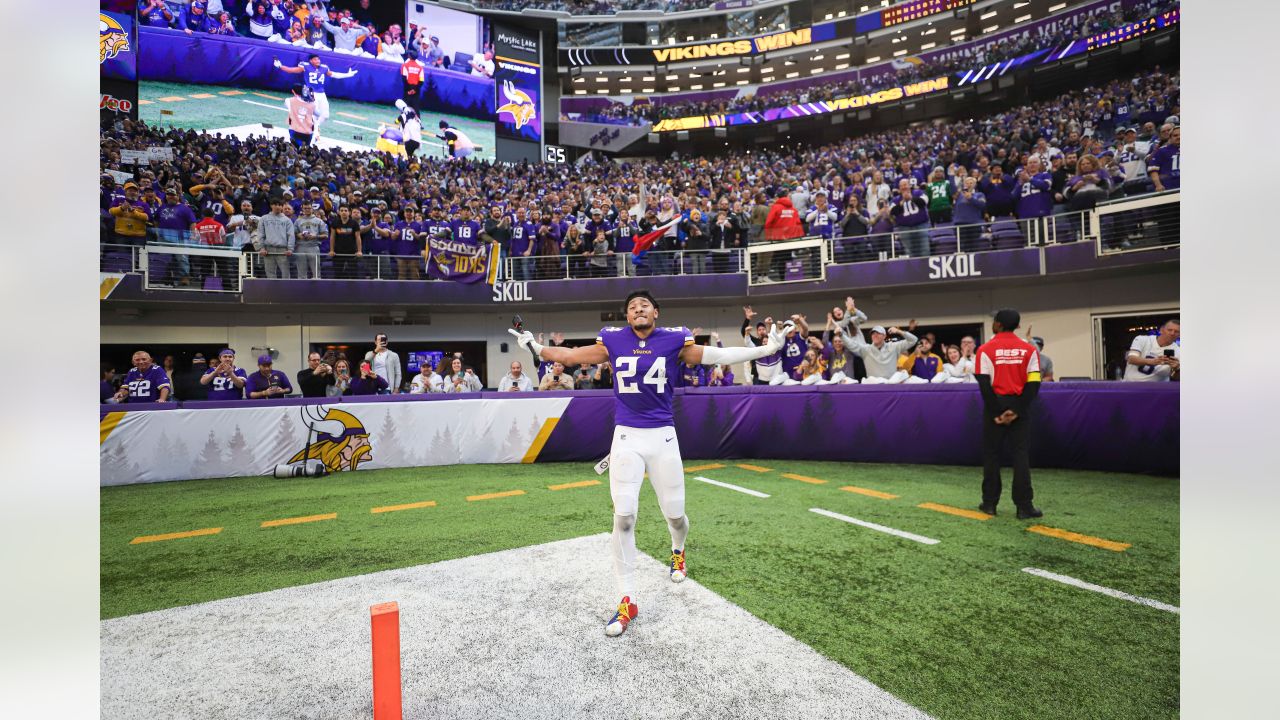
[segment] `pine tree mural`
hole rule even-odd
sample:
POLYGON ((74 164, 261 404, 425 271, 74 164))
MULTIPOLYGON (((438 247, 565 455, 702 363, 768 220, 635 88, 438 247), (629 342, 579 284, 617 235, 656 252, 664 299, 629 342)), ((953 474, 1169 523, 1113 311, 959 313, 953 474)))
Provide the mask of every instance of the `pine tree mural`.
POLYGON ((154 456, 150 464, 151 467, 159 468, 168 467, 171 463, 174 450, 172 442, 164 431, 161 431, 160 435, 156 443, 154 451, 154 456))
POLYGON ((525 440, 519 429, 518 422, 513 419, 508 433, 502 449, 502 453, 503 457, 517 461, 521 460, 526 452, 530 441, 525 440))
POLYGON ((112 484, 122 484, 138 482, 140 473, 137 465, 130 462, 124 444, 116 444, 113 450, 107 450, 102 453, 102 459, 101 472, 102 478, 112 484))
POLYGON ((257 463, 252 449, 243 434, 239 425, 237 424, 227 446, 226 462, 229 468, 238 468, 247 473, 257 474, 257 463))
POLYGON ((198 461, 199 474, 208 477, 225 477, 229 471, 223 457, 223 453, 214 430, 210 430, 206 443, 198 461))
POLYGON ((371 435, 370 440, 374 448, 374 456, 377 460, 378 464, 384 467, 396 467, 407 466, 409 463, 396 430, 397 423, 393 418, 393 411, 389 409, 384 416, 384 420, 378 432, 371 435))
POLYGON ((277 458, 264 458, 264 460, 273 464, 285 462, 295 454, 304 448, 305 440, 299 439, 293 418, 289 408, 282 408, 279 414, 280 419, 277 428, 275 439, 270 447, 281 457, 277 458))

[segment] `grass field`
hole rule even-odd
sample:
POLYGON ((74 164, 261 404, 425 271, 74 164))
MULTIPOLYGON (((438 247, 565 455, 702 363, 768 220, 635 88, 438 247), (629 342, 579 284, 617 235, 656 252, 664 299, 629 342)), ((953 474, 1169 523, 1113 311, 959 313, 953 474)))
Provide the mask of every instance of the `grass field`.
MULTIPOLYGON (((749 470, 731 462, 687 462, 690 573, 699 583, 936 718, 1168 718, 1178 716, 1179 615, 1033 576, 1021 569, 1035 567, 1172 605, 1179 604, 1178 481, 1167 478, 1046 470, 1035 473, 1038 502, 1046 514, 1038 524, 1121 544, 1108 549, 1027 530, 1038 523, 1016 521, 1007 498, 998 517, 983 521, 917 506, 924 503, 972 509, 979 490, 975 468, 758 461, 749 470), (813 507, 938 540, 930 546, 817 514, 813 507), (771 495, 761 498, 693 480, 698 475, 771 495), (848 485, 877 494, 843 491, 848 485)), ((612 521, 607 482, 553 490, 548 487, 599 480, 586 463, 508 466, 463 466, 371 471, 313 480, 229 479, 104 488, 101 495, 101 615, 106 618, 605 532, 612 521), (134 544, 135 538, 221 527, 218 533, 134 544), (265 521, 336 513, 336 518, 261 528, 265 521), (375 513, 371 509, 428 501, 436 505, 375 513), (523 493, 470 501, 467 497, 512 491, 523 493)), ((668 555, 668 535, 651 490, 645 486, 637 537, 642 551, 660 559, 668 555)))
MULTIPOLYGON (((139 118, 150 124, 228 133, 232 129, 251 128, 260 136, 262 122, 287 128, 287 114, 283 105, 288 93, 233 87, 145 81, 139 83, 139 118)), ((322 125, 322 137, 365 148, 373 148, 378 138, 379 123, 393 124, 397 114, 393 106, 330 98, 330 119, 322 125)), ((496 141, 493 122, 422 111, 424 145, 422 154, 442 157, 442 144, 432 137, 442 119, 463 131, 480 149, 473 158, 493 160, 496 141)))

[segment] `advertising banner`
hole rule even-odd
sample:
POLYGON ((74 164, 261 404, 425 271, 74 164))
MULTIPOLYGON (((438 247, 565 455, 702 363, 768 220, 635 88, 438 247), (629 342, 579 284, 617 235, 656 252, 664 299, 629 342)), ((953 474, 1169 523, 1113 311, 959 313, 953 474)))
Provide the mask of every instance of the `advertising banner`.
POLYGON ((468 284, 483 282, 492 285, 496 280, 499 262, 499 251, 497 242, 475 244, 458 240, 431 237, 428 241, 429 259, 427 265, 428 278, 453 281, 468 284))
POLYGON ((138 101, 137 68, 139 47, 134 4, 131 0, 102 0, 100 7, 100 119, 106 121, 128 118, 138 119, 138 101))
POLYGON ((494 28, 495 95, 496 131, 497 136, 541 144, 542 128, 540 42, 537 34, 498 22, 494 28))

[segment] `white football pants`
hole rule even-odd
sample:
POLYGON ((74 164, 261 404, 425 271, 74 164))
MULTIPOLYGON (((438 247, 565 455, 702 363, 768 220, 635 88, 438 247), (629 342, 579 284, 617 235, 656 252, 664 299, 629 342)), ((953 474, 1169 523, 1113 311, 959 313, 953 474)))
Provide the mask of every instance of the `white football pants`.
POLYGON ((673 549, 683 549, 688 530, 688 521, 685 515, 685 489, 683 465, 674 427, 636 428, 619 425, 615 427, 610 456, 610 489, 614 507, 614 523, 611 545, 615 577, 620 595, 629 596, 636 601, 634 575, 636 558, 635 527, 640 492, 646 471, 655 491, 660 508, 668 522, 673 549))

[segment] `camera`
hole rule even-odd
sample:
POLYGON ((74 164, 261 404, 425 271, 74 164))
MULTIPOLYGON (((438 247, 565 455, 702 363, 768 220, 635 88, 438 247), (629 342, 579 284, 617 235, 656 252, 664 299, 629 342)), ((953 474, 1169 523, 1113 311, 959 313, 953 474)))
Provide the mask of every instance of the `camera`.
POLYGON ((283 479, 305 477, 322 477, 328 474, 328 470, 320 459, 312 459, 297 463, 276 465, 274 472, 274 477, 283 479))

